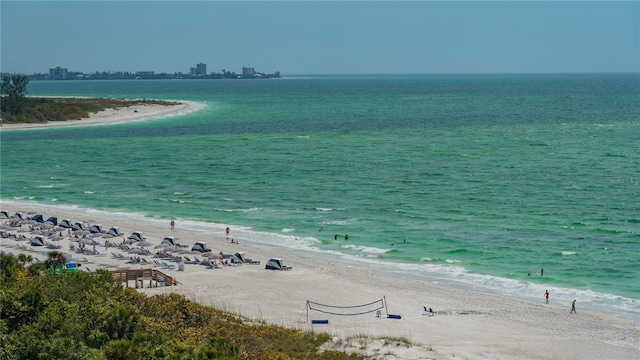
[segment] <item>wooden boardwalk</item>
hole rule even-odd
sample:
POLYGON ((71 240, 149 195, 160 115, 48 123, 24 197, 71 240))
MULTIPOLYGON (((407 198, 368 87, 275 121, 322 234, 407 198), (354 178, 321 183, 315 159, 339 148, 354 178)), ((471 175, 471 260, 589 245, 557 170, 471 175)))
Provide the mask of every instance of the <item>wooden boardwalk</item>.
POLYGON ((124 283, 126 283, 126 287, 129 287, 129 281, 135 281, 135 288, 144 287, 144 284, 148 282, 148 287, 169 286, 177 285, 174 278, 156 269, 127 269, 125 270, 108 270, 112 275, 114 280, 119 280, 124 283))

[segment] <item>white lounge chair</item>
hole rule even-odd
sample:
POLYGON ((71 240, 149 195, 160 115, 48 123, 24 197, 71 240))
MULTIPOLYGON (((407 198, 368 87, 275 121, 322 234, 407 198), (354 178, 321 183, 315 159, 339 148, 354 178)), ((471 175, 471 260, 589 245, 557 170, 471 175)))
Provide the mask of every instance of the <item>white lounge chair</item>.
POLYGON ((174 269, 176 266, 172 264, 169 264, 165 262, 160 263, 162 264, 163 268, 170 269, 174 269))

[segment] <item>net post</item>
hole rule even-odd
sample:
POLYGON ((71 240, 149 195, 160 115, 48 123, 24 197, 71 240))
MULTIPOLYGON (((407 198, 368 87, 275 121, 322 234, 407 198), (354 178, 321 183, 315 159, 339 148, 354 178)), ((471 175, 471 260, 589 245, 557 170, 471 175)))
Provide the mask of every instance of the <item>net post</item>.
POLYGON ((387 317, 388 317, 389 314, 388 311, 386 297, 386 295, 383 295, 383 303, 387 317))

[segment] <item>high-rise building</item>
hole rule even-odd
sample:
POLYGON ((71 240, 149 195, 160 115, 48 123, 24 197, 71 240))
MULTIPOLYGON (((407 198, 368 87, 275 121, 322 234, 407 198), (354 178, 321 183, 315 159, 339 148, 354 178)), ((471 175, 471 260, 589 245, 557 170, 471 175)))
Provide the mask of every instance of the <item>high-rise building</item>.
POLYGON ((200 63, 196 65, 196 74, 200 76, 201 75, 206 75, 207 73, 206 68, 206 64, 202 63, 200 63))
POLYGON ((242 73, 243 77, 251 77, 255 76, 255 69, 253 68, 243 67, 242 69, 242 73))
POLYGON ((207 74, 206 69, 206 64, 202 63, 198 63, 195 67, 191 67, 190 70, 190 75, 193 76, 204 76, 207 74))
POLYGON ((52 79, 56 79, 60 80, 68 78, 67 77, 67 68, 61 68, 59 65, 58 67, 49 69, 49 75, 52 79))

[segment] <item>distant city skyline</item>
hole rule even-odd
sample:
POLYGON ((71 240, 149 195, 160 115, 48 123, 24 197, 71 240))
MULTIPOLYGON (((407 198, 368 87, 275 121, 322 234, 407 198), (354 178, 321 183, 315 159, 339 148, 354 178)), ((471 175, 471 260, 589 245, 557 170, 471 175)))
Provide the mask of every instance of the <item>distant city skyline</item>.
POLYGON ((250 2, 197 1, 193 2, 155 1, 0 1, 0 72, 26 74, 43 73, 57 66, 82 73, 153 71, 157 73, 189 72, 197 63, 207 64, 207 72, 237 71, 245 65, 266 73, 301 74, 510 73, 615 72, 640 72, 640 2, 634 1, 575 1, 559 2, 527 1, 487 2, 483 1, 451 2, 419 1, 411 2, 363 1, 343 2, 303 1, 281 2, 260 1, 250 2))
POLYGON ((225 70, 221 72, 212 71, 208 73, 206 64, 202 63, 198 63, 190 68, 188 72, 181 71, 167 72, 143 71, 110 71, 80 72, 58 66, 48 69, 48 72, 37 72, 28 74, 18 73, 0 72, 2 76, 24 75, 31 80, 90 80, 88 79, 103 80, 134 79, 249 79, 259 79, 280 78, 280 72, 270 73, 266 73, 255 69, 255 68, 243 66, 240 73, 230 70, 225 70))

